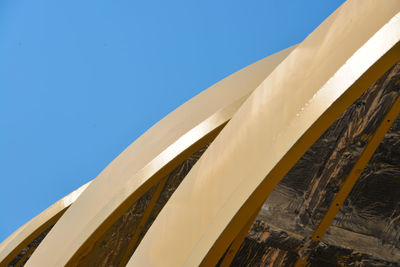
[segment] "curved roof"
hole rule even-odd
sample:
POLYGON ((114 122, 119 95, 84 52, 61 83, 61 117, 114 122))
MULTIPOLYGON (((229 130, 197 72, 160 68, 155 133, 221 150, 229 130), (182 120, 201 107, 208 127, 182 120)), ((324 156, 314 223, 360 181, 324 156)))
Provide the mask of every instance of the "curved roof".
POLYGON ((79 188, 58 201, 41 213, 22 226, 5 240, 0 244, 0 264, 6 264, 10 261, 26 246, 45 230, 56 222, 65 211, 79 196, 87 187, 91 183, 89 182, 79 188))
POLYGON ((133 255, 128 266, 208 266, 216 264, 234 238, 263 203, 271 191, 302 155, 318 138, 356 99, 400 58, 399 42, 400 38, 400 2, 395 0, 381 1, 363 1, 362 6, 357 0, 347 2, 334 13, 311 34, 279 65, 247 99, 197 163, 163 209, 133 255))
MULTIPOLYGON (((27 262, 27 266, 74 266, 92 250, 105 234, 128 209, 155 188, 156 194, 160 194, 165 183, 165 176, 196 151, 203 147, 199 159, 192 161, 194 165, 158 215, 129 260, 128 266, 212 266, 222 259, 221 266, 228 265, 263 204, 275 187, 328 128, 380 77, 400 59, 400 2, 396 0, 364 0, 361 6, 358 0, 351 0, 346 2, 300 44, 264 59, 228 77, 187 102, 160 121, 134 142, 120 155, 87 187, 58 221, 27 262)), ((400 101, 398 98, 372 135, 366 137, 366 147, 349 174, 350 180, 357 179, 369 158, 389 128, 391 123, 400 111, 400 101)), ((6 254, 4 248, 9 246, 14 251, 34 232, 60 213, 60 209, 49 209, 52 211, 27 224, 0 246, 0 256, 6 254)), ((314 233, 310 244, 300 244, 304 251, 319 241, 329 226, 340 205, 352 186, 345 181, 331 204, 334 208, 326 213, 319 228, 314 233)), ((299 249, 298 266, 305 264, 303 251, 299 249)))
POLYGON ((113 161, 90 185, 74 204, 67 210, 35 252, 27 264, 38 265, 46 264, 59 265, 72 264, 78 255, 111 224, 107 219, 111 221, 116 219, 120 213, 115 212, 128 198, 131 204, 163 177, 160 173, 165 173, 165 168, 174 165, 174 159, 188 151, 195 152, 198 147, 209 140, 209 135, 226 123, 232 116, 251 92, 259 85, 266 75, 272 71, 294 48, 290 48, 259 61, 221 81, 187 102, 171 113, 141 136, 113 161), (63 247, 62 252, 57 248, 63 247))

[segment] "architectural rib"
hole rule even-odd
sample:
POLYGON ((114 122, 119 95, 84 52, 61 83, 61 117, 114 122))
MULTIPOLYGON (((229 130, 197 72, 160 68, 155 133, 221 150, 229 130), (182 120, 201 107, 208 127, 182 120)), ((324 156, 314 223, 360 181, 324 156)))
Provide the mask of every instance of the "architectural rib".
MULTIPOLYGON (((310 242, 320 242, 342 206, 351 191, 376 150, 386 134, 390 129, 391 126, 399 115, 400 111, 400 97, 398 97, 388 113, 382 121, 376 131, 371 138, 357 161, 340 189, 337 193, 325 215, 311 237, 312 241, 310 242)), ((296 267, 307 266, 309 254, 299 258, 295 266, 296 267)))
MULTIPOLYGON (((281 180, 310 149, 326 130, 353 106, 360 102, 360 96, 366 94, 368 88, 384 74, 386 78, 379 80, 391 82, 373 91, 388 97, 396 95, 398 90, 387 70, 400 59, 400 2, 396 0, 364 0, 361 6, 358 0, 348 0, 300 44, 259 61, 219 82, 181 106, 155 125, 134 142, 91 182, 49 208, 22 227, 0 245, 0 266, 7 264, 23 249, 27 253, 19 255, 11 265, 42 266, 58 266, 119 265, 138 266, 229 266, 238 251, 242 251, 242 242, 258 214, 260 207, 264 209, 267 198, 281 180), (180 172, 179 181, 172 189, 168 187, 169 180, 185 161, 191 162, 184 172, 180 172), (161 197, 167 189, 169 197, 161 197), (30 247, 29 242, 36 243, 35 247, 30 247), (162 199, 162 206, 157 202, 162 199), (41 237, 37 242, 38 233, 41 237)), ((277 264, 288 264, 302 258, 301 248, 307 248, 297 232, 288 237, 289 243, 297 248, 274 247, 263 254, 277 264)), ((313 187, 321 195, 327 188, 313 187)), ((369 118, 383 118, 382 112, 369 118)), ((333 218, 330 218, 323 231, 328 228, 333 218)), ((338 192, 333 188, 330 197, 338 192)), ((306 173, 296 172, 300 178, 306 173)), ((325 196, 323 200, 328 203, 330 198, 325 196)), ((397 73, 397 67, 392 67, 393 73, 397 73)), ((263 228, 264 233, 271 233, 276 230, 267 231, 263 228)), ((386 256, 385 260, 394 261, 386 256)))
POLYGON ((7 265, 12 259, 18 255, 18 253, 46 229, 57 222, 57 221, 65 211, 79 196, 87 187, 91 183, 89 182, 79 188, 58 201, 44 211, 22 226, 10 236, 0 244, 0 266, 7 265))
POLYGON ((125 210, 129 206, 155 184, 184 157, 194 152, 208 142, 209 136, 215 134, 232 116, 251 92, 259 85, 266 75, 272 71, 293 49, 293 47, 259 61, 219 82, 181 106, 150 129, 132 144, 107 167, 91 184, 84 193, 67 211, 57 223, 29 260, 26 266, 38 266, 46 264, 54 266, 73 265, 84 255, 88 252, 93 244, 106 230, 125 210), (57 248, 63 247, 62 252, 57 248))
POLYGON ((250 96, 196 164, 159 215, 130 260, 127 266, 211 266, 216 264, 231 242, 243 227, 247 220, 264 201, 275 186, 300 157, 334 121, 349 106, 375 81, 400 58, 400 1, 369 1, 360 5, 358 1, 348 1, 334 13, 295 49, 266 79, 250 96))

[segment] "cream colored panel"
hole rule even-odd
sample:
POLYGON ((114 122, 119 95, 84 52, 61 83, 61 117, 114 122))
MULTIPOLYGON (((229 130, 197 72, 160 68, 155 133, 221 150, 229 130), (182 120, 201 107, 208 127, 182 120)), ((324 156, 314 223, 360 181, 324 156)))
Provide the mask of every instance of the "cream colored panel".
POLYGON ((74 255, 81 247, 95 232, 97 228, 102 226, 105 219, 129 197, 134 193, 137 199, 149 178, 184 151, 210 132, 228 121, 247 97, 261 82, 293 49, 289 48, 277 54, 257 62, 250 66, 228 77, 192 99, 167 116, 144 134, 131 145, 120 155, 99 175, 79 198, 65 213, 43 241, 27 263, 27 266, 63 266, 68 263, 73 265, 74 255))
POLYGON ((40 234, 43 229, 48 227, 55 223, 54 219, 74 202, 82 192, 86 189, 90 182, 89 182, 71 193, 55 203, 44 211, 22 226, 5 240, 0 244, 0 266, 7 264, 11 260, 28 244, 38 235, 40 234))
POLYGON ((246 206, 249 210, 262 203, 263 199, 253 198, 255 191, 262 183, 267 190, 257 192, 258 196, 267 195, 284 174, 273 168, 280 162, 289 162, 285 168, 295 163, 295 158, 301 156, 301 150, 305 151, 341 112, 355 100, 380 75, 400 58, 400 53, 397 44, 400 39, 400 0, 353 0, 345 3, 296 48, 267 78, 251 95, 240 108, 192 169, 161 212, 130 260, 127 266, 197 266, 205 261, 207 266, 215 263, 215 259, 208 261, 208 257, 216 257, 209 248, 219 250, 220 256, 233 238, 223 230, 230 224, 237 234, 246 221, 245 215, 254 213, 241 208, 244 203, 253 203, 246 206), (395 46, 396 50, 386 57, 385 53, 395 46), (377 73, 366 71, 371 67, 375 68, 377 73), (296 147, 297 156, 290 152, 296 147))

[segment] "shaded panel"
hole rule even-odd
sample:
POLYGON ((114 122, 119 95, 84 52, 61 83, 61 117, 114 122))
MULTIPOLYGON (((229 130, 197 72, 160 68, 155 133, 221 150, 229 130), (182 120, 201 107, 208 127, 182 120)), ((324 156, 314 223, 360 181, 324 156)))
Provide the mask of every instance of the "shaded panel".
POLYGON ((96 242, 93 249, 85 256, 80 259, 78 266, 125 266, 124 258, 128 260, 159 213, 168 200, 190 170, 207 148, 208 144, 185 160, 168 175, 167 180, 143 228, 138 229, 144 214, 147 209, 156 189, 160 182, 155 185, 148 191, 123 214, 102 237, 99 241, 96 242), (134 244, 130 249, 131 238, 132 239, 136 231, 140 231, 139 238, 134 244))
POLYGON ((400 116, 394 123, 391 130, 388 132, 359 179, 353 189, 334 221, 334 226, 352 230, 356 232, 384 239, 386 243, 399 245, 400 231, 400 137, 400 116))
MULTIPOLYGON (((297 251, 304 241, 301 236, 267 225, 263 220, 256 220, 232 262, 231 266, 294 266, 298 257, 297 251), (280 252, 280 257, 276 257, 276 252, 280 252)), ((330 245, 322 242, 316 246, 312 255, 309 260, 310 266, 318 267, 341 266, 398 266, 397 262, 392 262, 376 258, 370 255, 361 253, 356 250, 340 246, 330 245)), ((352 235, 353 239, 356 236, 350 232, 342 230, 344 234, 352 235)))
POLYGON ((312 256, 309 260, 310 267, 333 266, 355 266, 360 267, 364 266, 373 267, 392 267, 399 266, 398 262, 392 261, 388 261, 376 258, 370 255, 361 253, 356 250, 325 244, 321 242, 315 249, 312 256))
POLYGON ((210 145, 207 145, 194 154, 171 172, 161 194, 156 203, 154 208, 151 213, 150 217, 140 234, 140 239, 136 244, 131 254, 132 254, 154 221, 161 210, 167 202, 179 185, 183 180, 189 172, 190 170, 198 160, 208 147, 210 145))
POLYGON ((256 220, 253 224, 248 234, 232 262, 231 266, 293 266, 297 259, 297 255, 295 252, 296 248, 301 244, 301 240, 293 236, 288 235, 288 234, 280 229, 270 227, 260 220, 256 220))
MULTIPOLYGON (((254 260, 263 258, 261 251, 269 252, 269 247, 273 247, 296 253, 309 253, 318 244, 308 241, 326 212, 331 202, 379 124, 398 96, 400 89, 400 62, 388 71, 351 106, 344 113, 319 139, 302 157, 284 178, 271 194, 265 203, 233 262, 233 266, 240 264, 247 264, 245 258, 254 260), (282 236, 296 236, 296 241, 288 241, 271 234, 270 227, 275 227, 282 236), (257 227, 261 222, 265 227, 257 227)), ((384 243, 388 241, 398 239, 398 222, 395 228, 392 223, 397 222, 398 213, 387 208, 385 213, 381 212, 379 216, 391 218, 391 224, 376 226, 374 222, 369 222, 368 216, 358 217, 358 221, 352 222, 360 226, 368 224, 378 227, 379 231, 375 230, 377 239, 384 243), (380 236, 384 233, 391 232, 390 237, 380 236)), ((387 134, 383 143, 388 143, 387 137, 390 136, 390 144, 394 147, 389 151, 380 146, 374 156, 394 160, 399 157, 397 151, 393 151, 396 147, 398 141, 393 135, 393 131, 387 134)), ((342 249, 355 237, 348 233, 359 233, 360 229, 352 228, 347 224, 338 230, 345 239, 335 243, 337 249, 342 249)), ((399 201, 392 198, 399 189, 394 186, 391 194, 387 194, 383 191, 376 192, 375 195, 385 194, 386 208, 391 207, 399 211, 399 201)), ((391 257, 382 256, 378 247, 374 246, 367 258, 372 258, 377 261, 385 259, 391 261, 391 257)), ((389 176, 393 173, 398 173, 398 167, 385 163, 381 160, 372 167, 376 170, 375 165, 383 163, 389 176)), ((372 205, 382 206, 376 199, 372 202, 363 202, 359 204, 369 211, 372 205)), ((376 189, 375 185, 371 184, 363 186, 364 196, 368 197, 372 188, 376 189)), ((362 240, 369 240, 370 232, 363 232, 362 240)), ((352 243, 352 249, 358 249, 362 247, 352 243)), ((396 183, 391 176, 392 181, 386 185, 390 188, 392 183, 396 183)), ((331 238, 335 239, 338 235, 337 231, 331 238)), ((398 127, 398 121, 393 127, 398 127)), ((340 260, 338 255, 336 264, 340 260)), ((261 266, 265 261, 260 261, 261 266)), ((365 172, 369 172, 370 166, 365 172)))
POLYGON ((19 266, 24 266, 27 261, 28 261, 30 257, 49 232, 52 228, 54 224, 48 228, 38 235, 35 239, 19 252, 19 254, 6 266, 10 267, 19 266))
POLYGON ((378 251, 381 257, 394 259, 392 260, 400 263, 400 156, 400 117, 398 117, 378 148, 337 215, 332 225, 328 230, 329 234, 322 240, 325 243, 337 244, 350 237, 337 234, 338 229, 346 229, 359 235, 368 236, 368 241, 361 243, 363 246, 363 251, 370 252, 371 250, 378 251))
POLYGON ((123 256, 131 238, 137 227, 152 197, 157 186, 156 184, 149 190, 125 212, 95 244, 89 254, 82 257, 77 266, 119 266, 119 261, 123 256))

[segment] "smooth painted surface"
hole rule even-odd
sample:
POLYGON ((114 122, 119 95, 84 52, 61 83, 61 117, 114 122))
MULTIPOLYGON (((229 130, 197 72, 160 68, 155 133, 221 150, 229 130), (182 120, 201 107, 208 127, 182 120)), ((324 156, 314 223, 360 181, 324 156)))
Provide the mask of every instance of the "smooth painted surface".
MULTIPOLYGON (((347 2, 333 14, 290 54, 266 79, 250 96, 196 164, 166 205, 132 257, 127 266, 198 266, 206 256, 213 245, 241 207, 265 178, 273 180, 268 174, 274 167, 318 119, 328 110, 342 110, 347 107, 340 102, 336 103, 358 79, 400 40, 400 0, 369 0, 361 1, 353 0, 347 2)), ((394 59, 400 57, 397 50, 394 59)))
POLYGON ((119 205, 149 179, 152 175, 201 138, 230 119, 240 105, 247 97, 261 82, 293 49, 289 48, 281 52, 261 60, 219 82, 186 103, 170 114, 150 129, 132 144, 105 169, 91 184, 79 198, 65 213, 40 245, 27 263, 27 266, 38 266, 42 265, 61 266, 65 265, 88 238, 119 205))
POLYGON ((152 126, 173 110, 202 91, 236 71, 256 61, 301 41, 345 0, 275 1, 271 0, 237 1, 225 0, 215 1, 155 0, 145 1, 73 0, 63 1, 41 0, 2 0, 0 4, 0 114, 0 242, 39 213, 66 195, 95 177, 130 144, 152 126))
MULTIPOLYGON (((91 183, 89 182, 84 185, 58 201, 38 215, 21 227, 0 244, 0 264, 8 264, 8 260, 13 260, 9 258, 11 252, 13 255, 19 253, 18 248, 23 250, 24 246, 20 247, 21 244, 25 244, 25 246, 36 238, 36 236, 31 236, 35 234, 39 235, 38 229, 39 229, 50 221, 61 212, 62 212, 72 204, 87 187, 91 183), (6 261, 5 259, 9 259, 6 261)), ((48 228, 51 225, 47 225, 48 228)))

